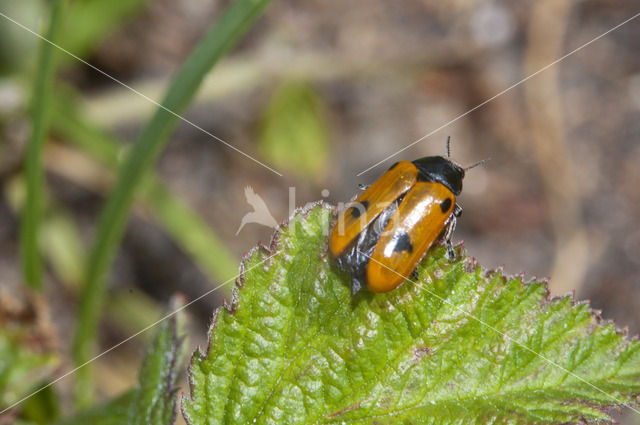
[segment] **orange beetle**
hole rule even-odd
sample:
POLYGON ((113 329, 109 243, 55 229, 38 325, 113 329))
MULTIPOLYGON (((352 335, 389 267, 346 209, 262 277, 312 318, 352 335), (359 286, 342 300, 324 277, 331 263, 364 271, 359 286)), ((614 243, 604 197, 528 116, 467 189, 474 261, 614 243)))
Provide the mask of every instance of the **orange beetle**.
MULTIPOLYGON (((336 260, 339 267, 351 275, 351 294, 355 295, 365 284, 373 293, 383 293, 395 289, 410 275, 435 241, 443 238, 447 247, 447 256, 451 259, 455 258, 450 238, 463 209, 456 203, 456 198, 461 192, 465 171, 486 161, 481 161, 465 169, 440 156, 418 158, 414 161, 399 161, 386 171, 380 178, 367 188, 339 215, 329 238, 329 254, 336 260)), ((449 151, 449 140, 447 140, 447 154, 449 151)))

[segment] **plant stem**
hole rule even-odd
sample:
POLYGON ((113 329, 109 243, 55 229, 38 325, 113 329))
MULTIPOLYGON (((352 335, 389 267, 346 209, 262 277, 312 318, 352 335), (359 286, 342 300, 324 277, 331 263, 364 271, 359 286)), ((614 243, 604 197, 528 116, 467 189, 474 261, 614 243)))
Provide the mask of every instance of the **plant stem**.
MULTIPOLYGON (((42 290, 42 261, 39 251, 39 239, 42 216, 44 176, 43 178, 42 152, 50 121, 50 102, 55 70, 55 57, 56 49, 52 44, 43 40, 38 61, 34 87, 32 95, 32 131, 26 147, 25 170, 27 187, 26 202, 22 214, 20 233, 20 254, 22 266, 22 275, 25 283, 35 289, 42 290)), ((46 36, 49 41, 55 42, 60 31, 64 4, 65 0, 53 0, 48 29, 46 36)))
MULTIPOLYGON (((229 6, 221 18, 214 23, 174 78, 162 103, 162 107, 157 109, 154 115, 144 128, 119 173, 116 185, 101 213, 95 242, 89 256, 86 280, 82 293, 72 351, 73 359, 76 366, 85 365, 93 354, 102 302, 105 292, 106 275, 122 236, 136 190, 150 167, 165 145, 178 120, 177 114, 182 113, 193 97, 203 79, 215 64, 239 39, 261 14, 270 0, 237 0, 229 6)), ((89 368, 85 367, 77 371, 75 392, 77 405, 84 406, 91 402, 93 390, 89 368)))

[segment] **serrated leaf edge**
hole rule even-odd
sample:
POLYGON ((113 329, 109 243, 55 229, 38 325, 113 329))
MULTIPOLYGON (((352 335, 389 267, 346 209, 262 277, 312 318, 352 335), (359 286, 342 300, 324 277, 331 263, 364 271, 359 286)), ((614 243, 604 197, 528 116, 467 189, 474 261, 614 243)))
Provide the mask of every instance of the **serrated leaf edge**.
MULTIPOLYGON (((455 246, 459 260, 463 262, 463 269, 465 273, 471 273, 480 270, 480 277, 486 279, 494 278, 496 274, 505 283, 513 280, 519 281, 522 288, 534 284, 544 287, 544 294, 539 308, 542 310, 555 303, 568 300, 570 308, 586 305, 592 322, 584 335, 590 335, 597 326, 610 326, 622 339, 615 354, 621 353, 633 342, 640 341, 640 335, 629 336, 629 327, 617 328, 614 320, 601 318, 601 310, 591 308, 588 300, 575 301, 575 291, 552 297, 548 285, 550 278, 538 278, 534 276, 525 281, 525 272, 510 274, 504 273, 504 265, 493 269, 486 269, 478 263, 475 257, 467 257, 463 241, 455 246)), ((195 349, 191 356, 188 368, 189 395, 193 395, 194 385, 191 372, 196 356, 207 358, 210 354, 213 342, 212 335, 216 325, 218 316, 223 308, 232 314, 237 310, 239 302, 238 291, 244 287, 246 269, 246 264, 257 254, 261 255, 261 265, 268 269, 273 264, 272 257, 276 255, 279 249, 281 235, 288 227, 291 221, 298 216, 302 219, 307 218, 312 211, 318 207, 329 209, 332 213, 332 222, 335 218, 337 207, 321 200, 296 208, 288 219, 282 222, 274 232, 268 247, 260 242, 243 256, 239 268, 239 272, 234 285, 230 302, 225 301, 222 306, 215 309, 207 332, 207 346, 204 351, 200 346, 195 349)), ((624 407, 636 408, 640 406, 640 392, 628 396, 635 399, 634 403, 599 405, 583 400, 578 401, 608 415, 613 410, 620 410, 624 407)), ((186 422, 190 425, 194 423, 186 412, 185 400, 193 401, 192 397, 187 395, 183 392, 181 396, 181 411, 186 422)), ((610 423, 606 421, 588 422, 584 417, 583 423, 610 423)), ((413 279, 409 279, 415 284, 423 285, 425 283, 413 279)), ((605 392, 614 402, 616 398, 605 392)), ((351 422, 342 420, 341 424, 351 422)), ((326 251, 326 241, 323 247, 326 251)), ((397 412, 388 416, 394 416, 397 412)))

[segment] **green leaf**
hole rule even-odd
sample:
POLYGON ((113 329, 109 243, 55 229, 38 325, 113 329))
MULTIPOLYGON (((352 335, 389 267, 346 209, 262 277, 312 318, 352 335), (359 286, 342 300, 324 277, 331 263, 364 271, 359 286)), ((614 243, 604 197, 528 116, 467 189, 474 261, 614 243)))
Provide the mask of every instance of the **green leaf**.
POLYGON ((268 106, 262 121, 262 130, 260 136, 260 147, 263 154, 269 161, 279 168, 290 170, 302 176, 321 177, 326 170, 329 149, 328 132, 326 121, 326 112, 320 96, 310 85, 298 82, 288 82, 276 89, 268 106))
POLYGON ((50 376, 59 362, 57 357, 50 353, 42 353, 37 350, 32 350, 25 342, 18 339, 13 335, 8 335, 5 331, 0 331, 0 376, 0 410, 2 410, 26 395, 43 379, 50 376))
MULTIPOLYGON (((156 425, 171 424, 175 423, 177 394, 175 385, 185 357, 184 344, 181 317, 175 315, 163 322, 150 347, 141 367, 139 378, 139 387, 136 391, 130 406, 127 424, 132 425, 145 425, 152 424, 156 425)), ((171 310, 174 311, 179 308, 178 302, 173 302, 171 310)))
POLYGON ((3 411, 36 389, 43 380, 49 380, 59 364, 59 358, 54 351, 55 338, 46 323, 49 318, 43 308, 43 303, 36 298, 19 299, 7 292, 0 290, 0 347, 0 411, 3 411))
MULTIPOLYGON (((25 400, 21 407, 20 419, 27 420, 38 425, 44 425, 49 424, 59 416, 60 404, 57 395, 52 386, 48 386, 25 400)), ((49 382, 42 382, 36 386, 39 388, 43 387, 49 382)))
MULTIPOLYGON (((119 424, 136 425, 166 425, 175 424, 177 391, 175 387, 179 372, 183 368, 185 357, 184 328, 182 315, 177 313, 161 323, 149 347, 140 369, 139 376, 139 385, 134 389, 103 405, 83 411, 73 417, 57 423, 57 425, 73 425, 80 424, 103 425, 119 424)), ((183 304, 181 299, 176 298, 171 307, 172 311, 179 310, 183 304)))
POLYGON ((586 303, 574 303, 570 297, 550 298, 545 283, 535 282, 523 283, 521 277, 505 277, 501 271, 487 272, 460 253, 457 260, 449 263, 441 246, 432 250, 418 268, 419 277, 386 294, 375 295, 365 290, 352 299, 349 294, 348 277, 333 266, 325 251, 331 208, 322 205, 301 212, 276 234, 269 252, 258 248, 247 256, 232 304, 215 312, 208 351, 194 353, 190 367, 191 396, 183 398, 183 414, 189 424, 308 424, 331 423, 368 424, 485 424, 489 423, 542 424, 610 420, 604 408, 629 403, 637 405, 636 394, 640 393, 640 343, 618 332, 611 323, 602 323, 586 303))

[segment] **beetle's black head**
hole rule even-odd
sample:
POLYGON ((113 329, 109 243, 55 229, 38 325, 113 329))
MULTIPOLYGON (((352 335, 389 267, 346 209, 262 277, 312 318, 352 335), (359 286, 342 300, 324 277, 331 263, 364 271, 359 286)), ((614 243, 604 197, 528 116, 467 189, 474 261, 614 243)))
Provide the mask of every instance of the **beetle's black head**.
POLYGON ((418 181, 437 182, 443 184, 457 196, 462 192, 462 181, 465 175, 465 170, 444 157, 438 156, 431 156, 418 159, 412 162, 418 169, 418 181))

